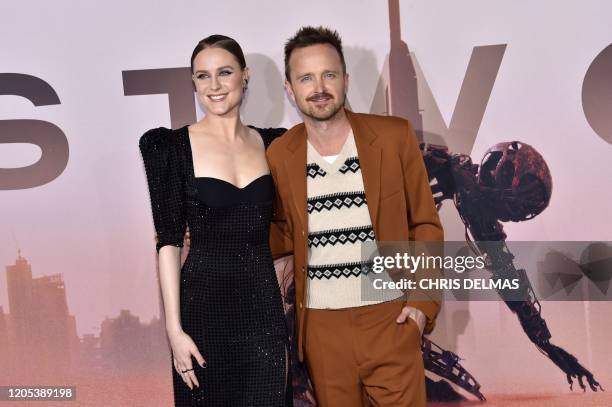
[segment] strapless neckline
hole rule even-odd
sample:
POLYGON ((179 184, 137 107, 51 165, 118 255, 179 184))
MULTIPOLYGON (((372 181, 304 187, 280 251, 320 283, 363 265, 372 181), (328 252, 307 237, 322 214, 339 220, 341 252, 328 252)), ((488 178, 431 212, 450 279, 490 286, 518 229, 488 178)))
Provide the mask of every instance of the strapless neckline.
POLYGON ((194 180, 198 198, 201 202, 210 207, 226 207, 238 204, 248 203, 255 204, 271 203, 274 195, 274 186, 272 177, 270 173, 259 176, 241 188, 223 179, 212 177, 194 177, 194 180))
POLYGON ((230 182, 223 179, 218 178, 214 177, 194 177, 195 180, 210 180, 226 184, 236 189, 237 190, 244 190, 252 186, 263 179, 266 179, 267 177, 271 177, 271 174, 267 173, 269 174, 264 174, 254 179, 246 185, 242 187, 239 187, 230 182))

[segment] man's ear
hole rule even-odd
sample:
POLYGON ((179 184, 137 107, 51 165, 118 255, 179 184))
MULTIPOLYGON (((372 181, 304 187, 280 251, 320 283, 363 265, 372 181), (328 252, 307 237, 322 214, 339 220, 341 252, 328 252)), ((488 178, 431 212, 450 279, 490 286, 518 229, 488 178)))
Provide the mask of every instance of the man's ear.
POLYGON ((292 87, 291 82, 290 84, 289 80, 285 80, 285 83, 284 81, 286 91, 289 96, 294 103, 296 102, 294 93, 292 87))
POLYGON ((346 72, 344 76, 345 94, 349 93, 348 92, 349 82, 349 74, 347 73, 346 72))

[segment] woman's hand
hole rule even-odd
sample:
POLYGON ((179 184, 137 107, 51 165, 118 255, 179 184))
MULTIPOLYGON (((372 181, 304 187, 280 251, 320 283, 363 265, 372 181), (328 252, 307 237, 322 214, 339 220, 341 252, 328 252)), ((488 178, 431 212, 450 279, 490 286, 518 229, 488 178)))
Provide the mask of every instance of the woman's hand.
POLYGON ((181 331, 168 332, 168 335, 172 351, 174 368, 181 377, 188 387, 192 390, 194 385, 200 387, 195 374, 192 363, 192 355, 202 368, 206 368, 206 363, 192 339, 191 337, 181 330, 181 331))

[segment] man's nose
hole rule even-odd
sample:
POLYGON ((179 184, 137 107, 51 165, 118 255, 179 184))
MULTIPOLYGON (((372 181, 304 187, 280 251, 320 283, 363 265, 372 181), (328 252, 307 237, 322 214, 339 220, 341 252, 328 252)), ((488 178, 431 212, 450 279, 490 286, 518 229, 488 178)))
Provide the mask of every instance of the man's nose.
POLYGON ((314 89, 316 93, 322 93, 325 89, 325 84, 322 78, 316 78, 315 81, 315 89, 314 89))

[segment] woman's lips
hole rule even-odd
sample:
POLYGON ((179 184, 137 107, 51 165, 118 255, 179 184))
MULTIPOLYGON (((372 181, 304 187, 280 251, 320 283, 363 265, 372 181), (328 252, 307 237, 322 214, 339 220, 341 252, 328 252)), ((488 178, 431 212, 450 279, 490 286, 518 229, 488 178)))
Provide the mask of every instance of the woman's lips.
POLYGON ((214 102, 217 102, 222 101, 226 98, 227 94, 224 94, 220 95, 211 95, 207 96, 214 102))

